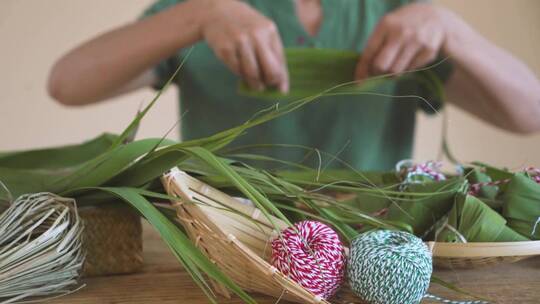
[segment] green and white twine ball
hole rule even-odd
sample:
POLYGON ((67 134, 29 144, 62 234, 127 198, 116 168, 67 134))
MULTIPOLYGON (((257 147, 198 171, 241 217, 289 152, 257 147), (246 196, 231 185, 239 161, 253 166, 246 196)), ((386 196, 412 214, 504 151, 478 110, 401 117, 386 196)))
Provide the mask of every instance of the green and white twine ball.
POLYGON ((432 256, 431 252, 421 239, 407 232, 384 230, 377 230, 361 234, 352 241, 348 264, 348 277, 351 290, 365 302, 371 304, 418 304, 424 298, 449 304, 490 304, 481 300, 465 301, 455 301, 442 298, 427 293, 432 273, 432 256))
POLYGON ((377 230, 361 234, 352 241, 348 265, 348 274, 350 286, 357 296, 366 302, 372 304, 407 304, 420 303, 428 288, 433 268, 431 252, 421 239, 409 233, 396 231, 382 230, 377 230))

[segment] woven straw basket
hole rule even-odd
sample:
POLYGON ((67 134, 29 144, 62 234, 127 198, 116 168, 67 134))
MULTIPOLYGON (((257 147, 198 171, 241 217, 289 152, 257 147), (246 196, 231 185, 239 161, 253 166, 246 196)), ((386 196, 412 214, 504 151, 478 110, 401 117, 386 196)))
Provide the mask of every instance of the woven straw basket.
MULTIPOLYGON (((335 297, 327 301, 315 296, 287 277, 269 264, 271 249, 269 242, 277 233, 266 217, 257 208, 243 203, 175 168, 163 177, 163 183, 169 195, 179 198, 174 203, 179 221, 183 224, 192 240, 220 269, 246 291, 262 293, 277 298, 302 303, 363 303, 353 295, 348 286, 344 286, 335 297)), ((436 263, 451 267, 486 264, 492 259, 501 260, 490 253, 495 252, 502 255, 512 256, 514 260, 532 255, 527 249, 527 244, 520 244, 521 251, 513 252, 514 248, 507 243, 493 244, 485 243, 488 247, 477 244, 450 244, 433 242, 428 244, 434 253, 436 263), (469 254, 460 256, 458 252, 465 252, 469 254), (499 249, 494 251, 493 246, 499 249)), ((214 282, 215 291, 230 298, 229 290, 214 282)), ((282 221, 274 217, 272 221, 282 230, 288 226, 282 221)), ((534 245, 538 255, 538 242, 526 242, 534 245)))
POLYGON ((88 207, 79 208, 79 214, 84 223, 83 240, 83 245, 86 251, 86 257, 83 269, 83 276, 95 276, 132 273, 136 272, 142 269, 143 264, 142 251, 142 229, 140 217, 129 208, 121 206, 107 206, 105 207, 88 207))

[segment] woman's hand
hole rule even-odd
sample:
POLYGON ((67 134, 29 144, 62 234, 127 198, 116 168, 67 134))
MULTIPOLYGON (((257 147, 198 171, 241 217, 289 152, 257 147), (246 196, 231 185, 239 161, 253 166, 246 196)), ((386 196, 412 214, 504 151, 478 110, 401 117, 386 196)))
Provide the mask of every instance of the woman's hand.
POLYGON ((492 124, 513 132, 528 133, 540 131, 540 81, 531 69, 518 59, 484 38, 459 17, 447 9, 430 4, 415 3, 405 6, 383 17, 372 34, 356 68, 356 79, 361 80, 371 76, 383 74, 398 74, 424 66, 434 60, 440 53, 451 58, 455 69, 445 85, 448 100, 463 109, 492 124))
POLYGON ((453 23, 454 15, 445 9, 429 4, 422 4, 418 3, 405 6, 390 13, 381 19, 367 43, 366 47, 356 68, 356 79, 360 80, 372 76, 391 73, 398 74, 424 66, 434 60, 445 45, 448 35, 449 24, 453 23))
POLYGON ((277 28, 273 22, 246 4, 236 0, 209 0, 209 10, 201 27, 202 37, 214 51, 217 56, 236 74, 242 77, 252 89, 262 90, 266 87, 276 87, 283 92, 287 92, 289 87, 288 74, 284 57, 282 43, 277 28))

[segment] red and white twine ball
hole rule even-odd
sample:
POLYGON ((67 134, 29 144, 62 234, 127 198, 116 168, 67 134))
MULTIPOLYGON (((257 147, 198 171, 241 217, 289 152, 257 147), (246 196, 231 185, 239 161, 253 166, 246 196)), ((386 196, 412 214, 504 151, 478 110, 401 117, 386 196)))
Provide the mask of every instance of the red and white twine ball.
POLYGON ((328 300, 338 289, 342 283, 345 269, 345 263, 344 248, 336 232, 326 225, 315 221, 302 221, 282 231, 280 235, 272 241, 272 264, 286 276, 290 278, 315 295, 328 300))

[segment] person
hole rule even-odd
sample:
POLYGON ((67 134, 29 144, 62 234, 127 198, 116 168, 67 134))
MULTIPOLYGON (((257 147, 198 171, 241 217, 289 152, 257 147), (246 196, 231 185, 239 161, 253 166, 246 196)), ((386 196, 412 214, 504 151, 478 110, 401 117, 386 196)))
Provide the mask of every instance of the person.
MULTIPOLYGON (((183 114, 181 125, 183 140, 203 137, 243 123, 258 111, 269 106, 268 102, 237 95, 239 77, 255 90, 273 87, 286 93, 290 86, 283 47, 309 47, 353 50, 362 53, 354 72, 357 80, 388 73, 399 74, 431 64, 438 58, 448 58, 451 65, 439 64, 433 71, 444 83, 448 101, 489 123, 512 132, 531 133, 540 130, 540 81, 531 70, 521 61, 483 37, 455 14, 443 7, 421 1, 391 0, 364 1, 358 0, 246 0, 160 0, 150 7, 140 20, 105 33, 81 45, 60 59, 52 69, 49 80, 49 92, 59 102, 68 105, 83 105, 97 102, 146 86, 161 87, 172 75, 182 60, 187 59, 175 82, 180 88, 180 97, 183 114), (194 46, 188 57, 190 46, 194 46)), ((267 143, 312 147, 336 155, 354 167, 365 170, 390 169, 397 161, 411 157, 415 113, 422 104, 414 100, 396 102, 386 95, 399 95, 401 91, 424 96, 429 94, 417 83, 403 84, 396 80, 380 88, 378 96, 342 96, 326 97, 295 112, 250 130, 236 141, 237 146, 267 143)), ((277 147, 265 153, 278 158, 298 162, 303 160, 305 150, 277 147)))

